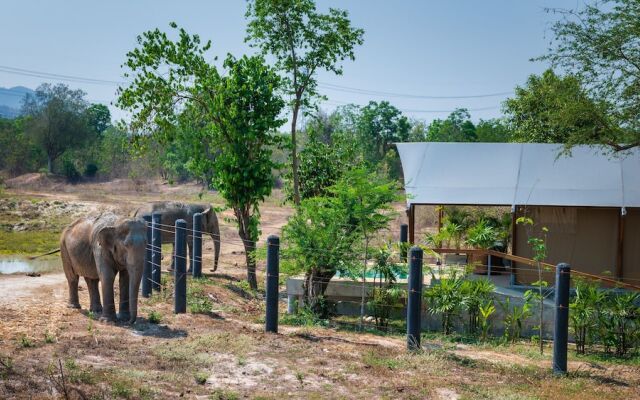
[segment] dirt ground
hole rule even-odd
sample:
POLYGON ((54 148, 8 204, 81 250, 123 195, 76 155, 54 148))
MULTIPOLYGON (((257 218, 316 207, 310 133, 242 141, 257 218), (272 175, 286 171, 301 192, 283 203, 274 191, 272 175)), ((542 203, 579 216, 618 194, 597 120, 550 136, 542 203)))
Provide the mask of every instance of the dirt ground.
MULTIPOLYGON (((204 257, 206 278, 189 282, 190 297, 188 314, 174 315, 169 274, 163 275, 163 291, 140 301, 138 322, 133 325, 99 323, 86 309, 89 296, 83 281, 80 293, 81 311, 66 308, 66 280, 60 270, 33 277, 22 275, 0 275, 0 398, 138 399, 165 398, 237 399, 241 398, 292 399, 360 398, 365 399, 471 399, 480 398, 495 399, 625 399, 640 398, 640 363, 571 358, 568 377, 555 377, 551 374, 550 349, 541 357, 530 344, 499 346, 461 344, 437 337, 423 341, 424 351, 408 354, 403 336, 353 332, 335 327, 281 326, 278 334, 265 334, 263 327, 264 303, 261 293, 250 293, 244 285, 244 254, 227 210, 219 217, 222 225, 222 253, 220 270, 211 274, 213 242, 205 240, 204 257)), ((11 233, 19 223, 28 232, 58 228, 79 214, 111 209, 126 214, 144 202, 161 199, 200 201, 198 185, 169 186, 161 182, 139 183, 129 181, 68 185, 31 176, 12 182, 0 199, 0 224, 11 233), (44 227, 33 221, 45 221, 44 227)), ((277 192, 261 207, 263 237, 278 232, 293 211, 282 203, 282 194, 277 192)), ((221 199, 208 192, 201 199, 222 207, 221 199)), ((262 283, 263 263, 258 265, 262 283)), ((166 267, 170 257, 164 257, 163 263, 166 267)), ((281 302, 280 308, 283 313, 287 306, 281 302)))

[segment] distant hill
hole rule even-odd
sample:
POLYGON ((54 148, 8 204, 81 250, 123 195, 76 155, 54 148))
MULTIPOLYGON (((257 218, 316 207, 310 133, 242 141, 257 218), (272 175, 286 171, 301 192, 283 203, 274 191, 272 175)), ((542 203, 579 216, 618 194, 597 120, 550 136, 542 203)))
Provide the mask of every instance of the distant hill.
POLYGON ((0 117, 7 118, 14 118, 20 115, 20 111, 22 107, 22 102, 26 94, 33 94, 34 90, 21 86, 15 86, 17 87, 7 88, 0 87, 0 117))

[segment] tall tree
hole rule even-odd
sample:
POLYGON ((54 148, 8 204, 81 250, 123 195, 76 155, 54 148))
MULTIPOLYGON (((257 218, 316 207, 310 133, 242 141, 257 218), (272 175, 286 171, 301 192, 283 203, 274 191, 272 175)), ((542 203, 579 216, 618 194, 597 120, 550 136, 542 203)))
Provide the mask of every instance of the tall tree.
POLYGON ((24 101, 23 114, 28 116, 25 128, 28 136, 46 152, 48 171, 53 174, 53 162, 67 150, 81 146, 88 140, 93 137, 95 132, 88 126, 86 112, 88 105, 84 98, 86 93, 81 90, 73 90, 63 84, 52 85, 48 84, 43 84, 38 87, 33 95, 27 94, 24 101))
POLYGON ((567 142, 568 146, 581 143, 608 145, 613 150, 618 151, 640 146, 640 0, 605 0, 589 2, 574 10, 563 10, 552 8, 547 11, 562 16, 552 27, 554 37, 547 54, 537 59, 548 61, 574 75, 585 84, 588 93, 600 107, 605 107, 607 114, 613 119, 613 124, 604 124, 596 129, 577 129, 570 134, 567 142))
POLYGON ((510 127, 501 119, 497 119, 480 120, 476 126, 476 136, 478 142, 495 143, 503 143, 512 141, 512 133, 510 127))
POLYGON ((515 97, 507 99, 504 103, 504 110, 508 123, 512 129, 513 135, 512 139, 519 142, 562 143, 569 147, 576 144, 589 143, 584 136, 591 135, 597 135, 601 132, 616 130, 607 114, 604 106, 596 103, 590 99, 577 78, 570 75, 563 77, 557 75, 551 70, 547 70, 541 76, 531 75, 524 87, 515 87, 515 97))
POLYGON ((354 47, 363 43, 363 30, 352 27, 346 11, 332 8, 325 14, 318 12, 313 0, 249 0, 246 15, 248 22, 246 41, 260 48, 263 54, 273 56, 276 61, 276 68, 284 74, 286 90, 291 99, 290 105, 292 109, 291 126, 291 151, 294 201, 297 206, 300 202, 298 167, 299 165, 296 132, 299 114, 301 107, 310 107, 318 96, 316 75, 321 70, 329 71, 338 75, 342 74, 341 62, 346 59, 355 60, 354 47))
POLYGON ((472 121, 468 110, 464 108, 455 109, 445 120, 436 119, 431 122, 427 129, 426 141, 434 142, 473 142, 477 141, 476 128, 472 121))
POLYGON ((397 178, 399 169, 399 159, 397 151, 393 145, 396 142, 405 142, 408 140, 411 127, 409 121, 406 116, 402 115, 401 111, 386 101, 382 101, 378 103, 374 101, 370 101, 367 105, 361 108, 357 121, 357 126, 359 138, 363 151, 364 159, 374 166, 381 166, 385 168, 390 176, 397 178))
POLYGON ((203 151, 193 154, 186 166, 195 171, 210 170, 213 183, 234 213, 238 224, 238 233, 244 244, 247 267, 247 280, 253 289, 257 288, 255 251, 259 233, 259 205, 271 192, 273 185, 272 169, 279 167, 272 161, 273 148, 280 146, 280 139, 273 131, 283 123, 278 117, 285 104, 277 93, 282 81, 273 69, 265 65, 264 60, 259 56, 235 58, 229 54, 222 65, 226 70, 223 75, 205 58, 211 42, 202 45, 198 35, 189 35, 183 28, 178 31, 179 38, 175 41, 169 39, 166 33, 156 30, 143 33, 138 39, 139 47, 128 53, 126 64, 135 78, 129 87, 120 89, 119 105, 133 112, 132 126, 140 129, 153 132, 166 142, 181 141, 188 143, 211 143, 219 151, 212 159, 203 151), (197 122, 184 130, 186 121, 197 122))
POLYGON ((101 134, 109 127, 111 126, 111 115, 109 109, 106 105, 100 104, 91 104, 86 111, 87 115, 87 121, 89 125, 96 133, 101 134))

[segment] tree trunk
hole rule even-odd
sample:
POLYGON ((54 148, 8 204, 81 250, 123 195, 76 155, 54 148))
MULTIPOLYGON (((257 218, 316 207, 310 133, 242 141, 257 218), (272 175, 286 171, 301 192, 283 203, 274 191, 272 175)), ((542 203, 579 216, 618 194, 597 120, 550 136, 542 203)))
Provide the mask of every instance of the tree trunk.
POLYGON ((324 294, 329 282, 335 274, 335 270, 324 270, 320 268, 312 268, 306 275, 304 283, 304 302, 311 310, 322 318, 328 317, 326 310, 322 309, 321 310, 320 299, 324 294))
POLYGON ((245 252, 247 271, 247 280, 252 290, 257 290, 256 265, 255 255, 256 245, 256 240, 251 236, 251 232, 249 230, 251 217, 248 211, 238 208, 233 208, 238 222, 238 233, 243 242, 245 252))
POLYGON ((292 120, 291 127, 291 138, 292 148, 291 152, 292 160, 293 191, 294 203, 297 207, 300 203, 299 185, 298 166, 297 145, 296 136, 296 128, 298 115, 300 107, 300 97, 297 96, 294 104, 292 120))
POLYGON ((53 174, 53 163, 52 156, 48 154, 47 157, 47 162, 48 170, 49 174, 53 174))
POLYGON ((366 286, 366 276, 368 256, 368 238, 365 238, 365 253, 363 269, 362 276, 361 297, 360 312, 360 331, 364 331, 364 320, 365 308, 366 286))

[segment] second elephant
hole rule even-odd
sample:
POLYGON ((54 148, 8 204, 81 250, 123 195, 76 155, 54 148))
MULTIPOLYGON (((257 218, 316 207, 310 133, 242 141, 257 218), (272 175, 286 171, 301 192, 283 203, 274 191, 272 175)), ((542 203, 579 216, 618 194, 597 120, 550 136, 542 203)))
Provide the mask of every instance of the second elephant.
MULTIPOLYGON (((220 230, 217 216, 213 207, 209 204, 194 204, 168 201, 152 202, 135 210, 134 216, 150 215, 157 212, 161 214, 162 234, 162 243, 174 243, 174 228, 176 220, 182 219, 186 221, 189 232, 193 229, 193 215, 197 213, 202 213, 202 232, 210 235, 214 243, 214 262, 213 271, 217 271, 220 252, 220 230)), ((189 233, 187 243, 189 251, 189 258, 192 259, 192 243, 191 236, 189 233)), ((176 252, 174 248, 172 252, 176 252)))

